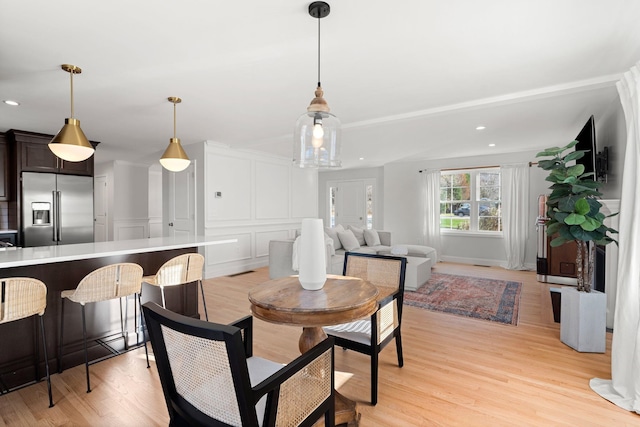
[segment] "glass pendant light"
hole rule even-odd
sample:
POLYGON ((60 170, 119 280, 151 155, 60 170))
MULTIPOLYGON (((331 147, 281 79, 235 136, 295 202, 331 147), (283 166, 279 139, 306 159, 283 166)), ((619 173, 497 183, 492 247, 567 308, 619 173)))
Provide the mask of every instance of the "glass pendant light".
POLYGON ((341 167, 340 152, 341 145, 340 130, 340 120, 330 112, 329 106, 323 96, 323 91, 320 80, 320 19, 326 17, 330 12, 330 7, 326 2, 317 1, 310 4, 308 10, 311 16, 318 19, 318 83, 315 93, 315 97, 307 108, 307 112, 300 116, 296 123, 294 135, 294 162, 301 167, 322 168, 330 168, 341 167))
POLYGON ((174 104, 174 137, 170 139, 169 145, 162 156, 160 160, 161 165, 166 169, 173 172, 179 172, 189 167, 190 161, 180 143, 180 139, 176 137, 176 104, 182 102, 181 98, 175 97, 169 97, 168 100, 174 104))
POLYGON ((75 162, 84 161, 93 155, 95 150, 86 137, 80 127, 80 121, 74 118, 73 76, 82 72, 81 68, 74 65, 66 64, 62 64, 61 68, 70 74, 71 78, 71 117, 65 119, 65 124, 48 145, 51 151, 58 157, 66 161, 75 162))

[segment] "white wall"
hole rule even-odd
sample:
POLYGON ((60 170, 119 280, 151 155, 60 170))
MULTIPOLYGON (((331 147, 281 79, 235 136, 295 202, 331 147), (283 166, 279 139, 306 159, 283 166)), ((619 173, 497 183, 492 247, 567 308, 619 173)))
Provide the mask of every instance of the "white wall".
MULTIPOLYGON (((421 202, 422 198, 422 177, 418 170, 430 168, 468 168, 535 161, 536 151, 499 155, 425 161, 390 163, 384 166, 384 191, 385 195, 384 216, 385 220, 384 229, 392 232, 392 244, 406 243, 411 244, 429 244, 423 241, 422 234, 423 215, 421 202)), ((502 237, 470 235, 448 234, 443 233, 441 259, 449 261, 485 265, 506 265, 506 256, 502 237)), ((537 246, 535 224, 537 213, 537 195, 547 193, 548 182, 544 181, 547 173, 534 166, 530 168, 530 202, 529 217, 524 220, 529 224, 529 236, 526 248, 526 263, 529 268, 535 269, 537 246)))
POLYGON ((205 277, 213 277, 237 273, 268 265, 268 246, 270 240, 292 238, 305 217, 317 218, 318 206, 318 174, 316 170, 298 168, 293 166, 290 159, 247 150, 234 150, 206 140, 203 144, 196 144, 185 147, 190 158, 198 160, 199 166, 196 171, 197 189, 197 217, 203 219, 197 226, 198 234, 237 239, 235 244, 211 246, 206 248, 206 260, 205 277))

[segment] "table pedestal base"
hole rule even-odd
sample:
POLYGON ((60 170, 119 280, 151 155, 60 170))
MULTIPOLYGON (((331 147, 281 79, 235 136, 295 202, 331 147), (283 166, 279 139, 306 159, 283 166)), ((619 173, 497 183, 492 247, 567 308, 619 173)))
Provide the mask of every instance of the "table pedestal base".
MULTIPOLYGON (((347 424, 348 427, 358 427, 361 415, 356 409, 356 402, 349 399, 340 394, 339 392, 335 391, 335 422, 336 426, 343 424, 347 424)), ((327 338, 327 335, 321 327, 304 327, 301 335, 299 339, 299 348, 301 353, 304 353, 323 340, 327 338)), ((315 426, 324 425, 318 423, 315 426)))

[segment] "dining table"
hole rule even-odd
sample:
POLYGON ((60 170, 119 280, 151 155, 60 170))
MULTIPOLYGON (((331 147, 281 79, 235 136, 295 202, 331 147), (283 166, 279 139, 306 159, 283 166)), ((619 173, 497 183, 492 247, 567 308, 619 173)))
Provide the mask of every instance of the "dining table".
MULTIPOLYGON (((300 352, 303 353, 328 337, 322 327, 345 323, 355 320, 369 317, 376 311, 379 292, 377 287, 369 282, 355 277, 327 275, 327 280, 320 290, 306 290, 301 286, 298 276, 289 276, 266 281, 251 289, 248 295, 252 313, 256 318, 271 323, 302 327, 302 332, 298 342, 300 352)), ((360 419, 356 402, 335 391, 335 425, 346 424, 350 426, 358 426, 360 419)))

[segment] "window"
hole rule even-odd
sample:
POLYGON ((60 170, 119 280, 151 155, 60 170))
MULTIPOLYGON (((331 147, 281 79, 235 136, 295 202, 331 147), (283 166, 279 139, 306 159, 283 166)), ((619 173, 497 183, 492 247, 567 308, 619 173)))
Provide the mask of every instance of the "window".
POLYGON ((459 171, 447 171, 441 172, 440 183, 440 230, 474 231, 485 232, 502 232, 500 189, 500 170, 496 168, 459 171))

